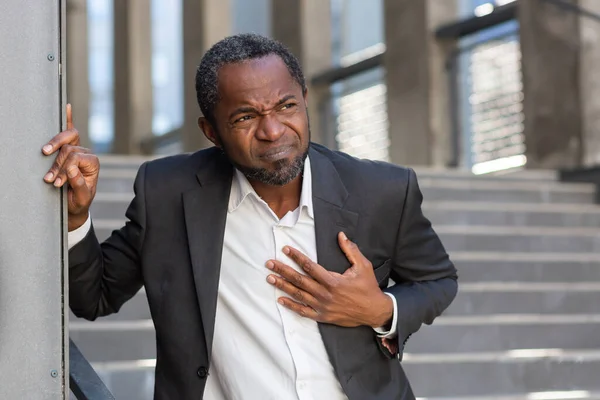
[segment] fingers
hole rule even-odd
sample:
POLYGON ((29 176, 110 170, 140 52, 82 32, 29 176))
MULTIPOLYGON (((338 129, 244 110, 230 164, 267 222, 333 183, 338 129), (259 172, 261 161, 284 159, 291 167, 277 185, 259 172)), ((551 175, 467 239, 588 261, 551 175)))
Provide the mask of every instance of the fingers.
POLYGON ((60 149, 65 145, 79 146, 80 142, 80 137, 78 131, 74 128, 72 114, 72 108, 71 104, 66 104, 66 130, 60 133, 51 139, 47 144, 43 146, 42 151, 45 155, 50 155, 54 153, 60 149))
POLYGON ((369 265, 370 263, 362 253, 357 245, 353 242, 348 239, 344 232, 340 232, 338 235, 338 239, 339 245, 341 249, 344 253, 349 261, 353 265, 369 265))
POLYGON ((307 318, 317 321, 321 322, 321 315, 311 307, 301 304, 288 298, 282 297, 277 301, 282 305, 287 308, 301 316, 307 318))
POLYGON ((66 107, 66 114, 67 130, 69 131, 73 130, 72 110, 72 108, 71 104, 67 104, 66 107))
POLYGON ((92 198, 92 193, 91 189, 86 185, 86 181, 77 164, 72 164, 66 169, 67 180, 69 185, 72 189, 72 197, 71 199, 74 205, 80 206, 88 203, 88 199, 92 198))
POLYGON ((285 246, 282 251, 289 257, 301 268, 309 275, 321 284, 327 287, 333 285, 333 278, 330 272, 317 263, 313 261, 308 257, 298 250, 288 246, 285 246))
POLYGON ((80 142, 78 130, 72 129, 60 133, 51 139, 47 144, 43 146, 42 150, 45 155, 50 155, 61 149, 65 145, 79 146, 80 142))
POLYGON ((82 147, 69 145, 63 145, 61 149, 48 173, 44 176, 44 180, 48 183, 54 183, 54 187, 61 187, 67 180, 67 173, 66 171, 75 160, 73 158, 69 159, 72 154, 85 154, 90 153, 90 150, 82 147))
MULTIPOLYGON (((266 263, 267 268, 280 276, 272 275, 268 277, 273 277, 276 281, 275 283, 281 284, 280 281, 285 280, 295 287, 309 293, 313 296, 320 298, 324 297, 323 293, 324 291, 316 281, 309 276, 303 275, 299 273, 289 266, 277 260, 271 260, 266 263)), ((293 295, 295 293, 287 293, 293 295)))
POLYGON ((85 175, 97 162, 97 158, 95 155, 84 152, 71 152, 58 170, 54 184, 56 187, 60 187, 68 181, 73 180, 77 178, 77 172, 85 181, 85 175), (73 166, 77 167, 77 170, 72 169, 73 166), (69 176, 69 171, 72 175, 72 177, 69 176))
POLYGON ((272 285, 276 287, 290 296, 296 301, 303 304, 307 305, 313 308, 317 307, 319 303, 317 299, 309 293, 303 290, 284 279, 273 275, 268 275, 267 281, 272 285))

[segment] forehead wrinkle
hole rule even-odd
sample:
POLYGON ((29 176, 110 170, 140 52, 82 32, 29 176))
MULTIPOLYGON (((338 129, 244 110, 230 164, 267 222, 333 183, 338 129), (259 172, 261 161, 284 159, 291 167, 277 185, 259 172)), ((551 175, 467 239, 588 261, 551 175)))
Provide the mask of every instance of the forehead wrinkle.
POLYGON ((228 92, 229 107, 238 108, 249 106, 254 108, 261 112, 271 109, 278 105, 281 99, 288 95, 295 95, 298 101, 298 85, 283 62, 277 58, 275 59, 263 58, 223 66, 219 74, 219 92, 228 92))
POLYGON ((273 88, 272 90, 268 89, 268 86, 256 86, 238 90, 233 102, 235 108, 250 106, 262 112, 270 110, 281 104, 281 101, 287 97, 293 96, 293 99, 298 100, 296 95, 291 89, 293 88, 273 88))

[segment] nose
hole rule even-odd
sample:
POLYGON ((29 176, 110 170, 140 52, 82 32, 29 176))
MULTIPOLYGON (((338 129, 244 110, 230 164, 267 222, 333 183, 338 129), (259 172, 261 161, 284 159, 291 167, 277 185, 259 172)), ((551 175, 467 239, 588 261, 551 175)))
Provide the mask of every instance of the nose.
POLYGON ((277 115, 267 114, 262 117, 256 133, 256 138, 260 140, 269 141, 276 141, 284 135, 286 128, 286 126, 278 119, 277 115))

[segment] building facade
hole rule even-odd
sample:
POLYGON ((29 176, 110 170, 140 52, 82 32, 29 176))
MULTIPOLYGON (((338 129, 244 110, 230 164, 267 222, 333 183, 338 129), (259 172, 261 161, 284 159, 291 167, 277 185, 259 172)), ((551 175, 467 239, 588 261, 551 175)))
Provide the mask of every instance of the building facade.
MULTIPOLYGON (((87 60, 87 74, 78 73, 71 81, 69 96, 81 102, 74 105, 76 119, 80 114, 87 124, 78 123, 88 136, 88 143, 97 153, 169 153, 194 150, 208 145, 194 123, 200 112, 195 102, 193 72, 204 51, 214 42, 232 33, 253 32, 279 39, 300 58, 311 86, 314 106, 310 109, 316 141, 356 156, 404 164, 465 168, 479 174, 517 167, 568 168, 593 165, 600 159, 599 133, 594 122, 600 110, 594 99, 597 78, 593 65, 600 51, 598 22, 544 0, 428 0, 416 3, 409 0, 297 0, 293 1, 269 0, 154 0, 147 2, 72 0, 71 14, 77 13, 80 23, 70 36, 80 36, 82 28, 87 31, 87 47, 79 46, 77 58, 87 60), (471 32, 448 37, 436 35, 440 27, 486 18, 513 7, 511 17, 471 32), (353 68, 361 62, 369 68, 353 68)), ((600 8, 592 2, 579 1, 579 7, 600 8)))

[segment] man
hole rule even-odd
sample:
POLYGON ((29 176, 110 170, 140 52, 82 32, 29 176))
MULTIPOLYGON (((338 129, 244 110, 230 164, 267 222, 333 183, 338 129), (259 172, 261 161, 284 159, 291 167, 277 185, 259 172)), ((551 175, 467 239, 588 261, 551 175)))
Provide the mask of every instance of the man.
POLYGON ((415 399, 399 361, 405 341, 425 323, 429 324, 446 309, 457 293, 456 270, 420 207, 422 197, 413 171, 384 163, 358 160, 310 142, 306 84, 297 59, 279 43, 261 36, 245 34, 226 38, 207 51, 199 66, 196 79, 198 101, 204 117, 199 119, 200 128, 215 147, 209 149, 148 162, 141 166, 134 184, 135 196, 126 213, 129 222, 100 245, 88 214, 98 180, 98 158, 79 146, 79 137, 69 118, 68 129, 51 140, 42 150, 47 155, 60 151, 45 180, 59 187, 69 182, 70 307, 77 316, 91 320, 115 312, 144 285, 156 331, 157 349, 155 399, 261 400, 266 399, 386 400, 415 399))

